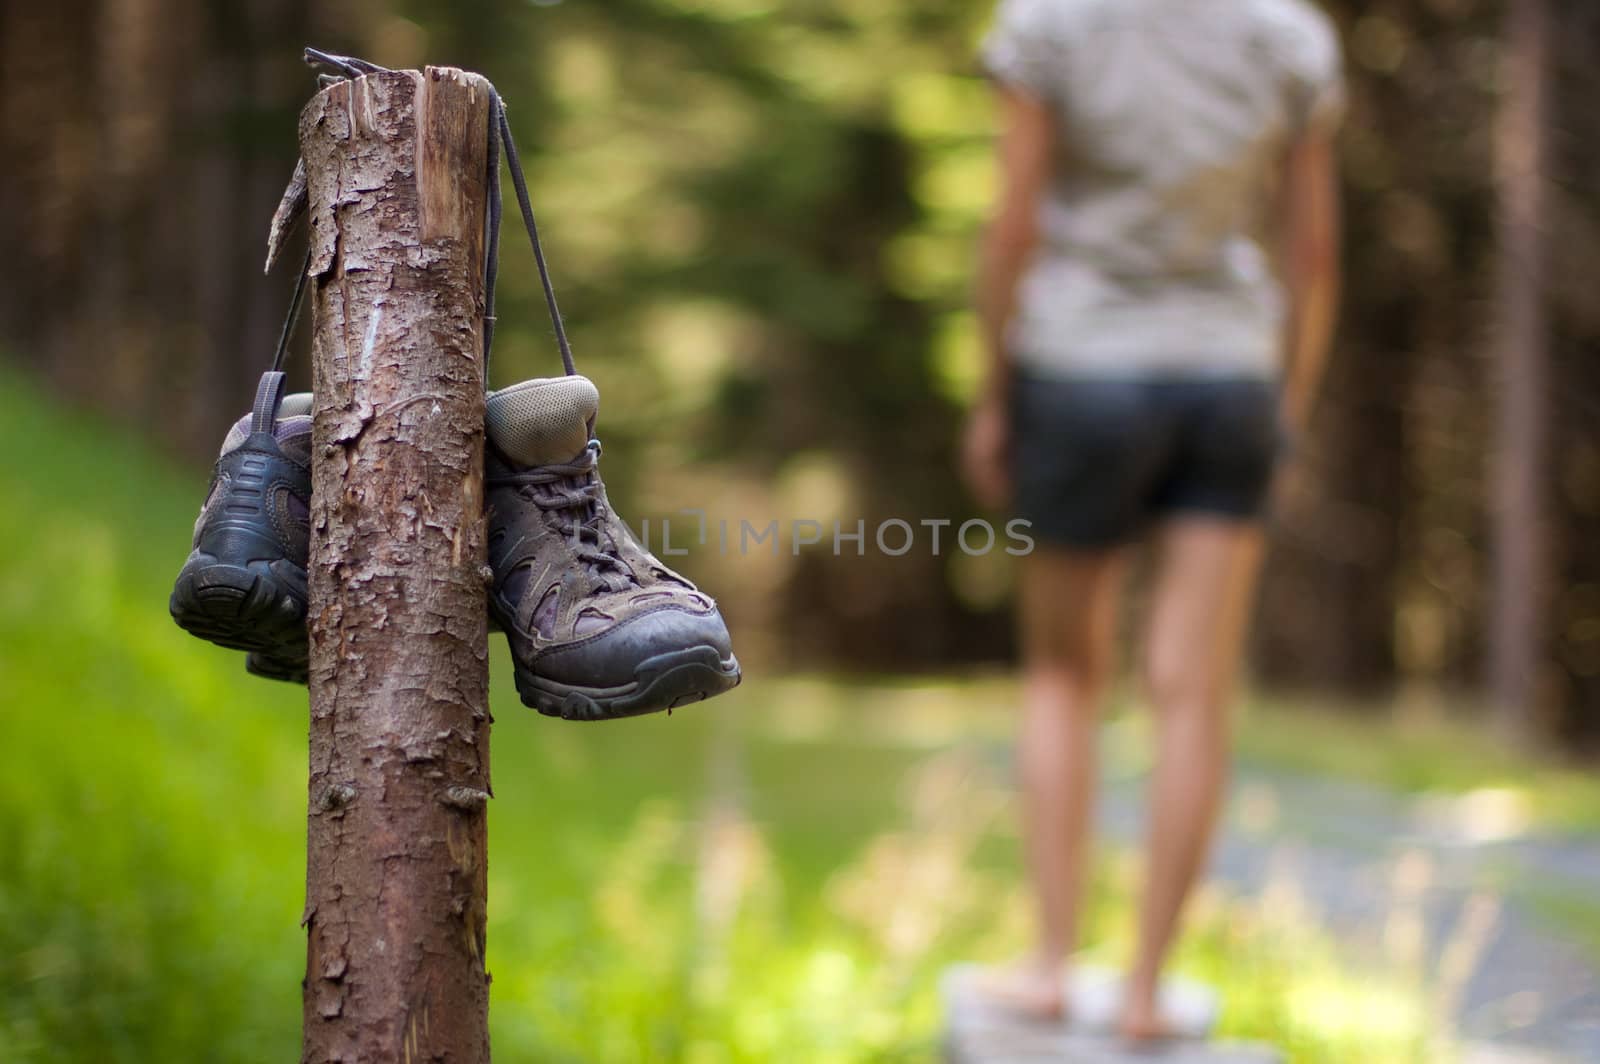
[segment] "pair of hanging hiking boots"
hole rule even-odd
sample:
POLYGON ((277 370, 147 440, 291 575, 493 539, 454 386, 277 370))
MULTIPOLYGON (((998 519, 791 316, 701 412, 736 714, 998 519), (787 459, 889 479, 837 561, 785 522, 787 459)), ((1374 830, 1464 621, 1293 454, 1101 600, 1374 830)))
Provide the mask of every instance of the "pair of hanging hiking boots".
MULTIPOLYGON (((597 466, 601 445, 589 437, 600 397, 588 378, 573 375, 527 381, 487 395, 485 479, 492 584, 488 600, 490 619, 508 635, 521 700, 545 714, 584 720, 632 716, 693 703, 734 687, 741 677, 727 629, 713 600, 642 547, 610 506, 597 466)), ((249 672, 276 679, 305 683, 309 655, 306 622, 312 398, 309 392, 282 396, 283 374, 269 371, 262 379, 253 412, 235 423, 224 442, 207 499, 196 524, 192 551, 177 579, 169 606, 179 626, 218 645, 246 651, 249 672)))
MULTIPOLYGON (((483 359, 486 376, 492 340, 500 215, 499 150, 502 144, 542 284, 566 376, 530 380, 486 395, 485 481, 492 583, 488 598, 489 618, 508 636, 521 701, 547 715, 586 720, 625 717, 674 708, 729 690, 742 678, 724 621, 711 598, 642 547, 612 509, 596 467, 601 445, 591 437, 600 399, 594 384, 575 371, 502 99, 492 91, 489 114, 483 359)), ((304 683, 308 672, 307 594, 312 395, 284 395, 281 367, 305 289, 309 253, 296 283, 272 368, 261 380, 252 413, 236 422, 224 441, 207 499, 196 523, 192 550, 178 577, 170 601, 171 614, 183 629, 219 645, 247 651, 246 669, 259 676, 304 683)), ((350 79, 383 70, 370 62, 306 49, 307 62, 350 79)), ((274 221, 275 234, 305 208, 306 186, 299 168, 274 221)))

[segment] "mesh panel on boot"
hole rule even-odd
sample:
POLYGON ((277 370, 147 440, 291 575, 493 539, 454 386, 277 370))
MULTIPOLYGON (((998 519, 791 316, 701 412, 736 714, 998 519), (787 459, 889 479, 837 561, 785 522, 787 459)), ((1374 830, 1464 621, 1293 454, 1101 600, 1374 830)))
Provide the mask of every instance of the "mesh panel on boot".
POLYGON ((313 404, 313 395, 309 392, 287 394, 281 401, 278 415, 280 419, 311 415, 313 404))
POLYGON ((589 424, 597 413, 599 398, 597 388, 587 378, 577 375, 530 380, 490 394, 486 403, 486 427, 491 442, 507 458, 518 465, 531 466, 568 462, 583 451, 589 440, 589 424))

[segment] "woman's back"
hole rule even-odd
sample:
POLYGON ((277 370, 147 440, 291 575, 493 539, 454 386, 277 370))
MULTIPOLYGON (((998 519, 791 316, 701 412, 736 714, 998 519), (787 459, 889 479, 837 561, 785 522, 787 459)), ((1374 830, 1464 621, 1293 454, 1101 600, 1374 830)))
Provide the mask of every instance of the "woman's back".
POLYGON ((1154 565, 1146 592, 1143 677, 1155 712, 1149 822, 1137 945, 1119 992, 1118 1038, 1145 1045, 1205 1032, 1163 1009, 1161 976, 1188 897, 1203 871, 1225 792, 1231 696, 1242 652, 1282 432, 1301 428, 1327 353, 1338 287, 1337 177, 1332 123, 1339 110, 1338 48, 1328 24, 1306 0, 1005 0, 984 56, 1000 90, 997 197, 980 251, 975 302, 986 366, 962 446, 963 470, 984 506, 1009 506, 1037 545, 1018 565, 1018 629, 1025 667, 1019 761, 1025 846, 1039 928, 1030 955, 985 983, 988 1000, 1006 1013, 1058 1024, 1070 1018, 1062 971, 1076 950, 1089 860, 1099 712, 1115 666, 1116 621, 1134 544, 1149 535, 1154 565), (1269 246, 1282 264, 1282 283, 1267 264, 1269 246))
POLYGON ((1043 100, 1059 125, 1053 178, 1041 210, 1042 245, 1021 291, 1012 341, 1019 364, 1062 375, 1272 375, 1276 368, 1283 302, 1267 253, 1278 176, 1286 147, 1310 125, 1336 116, 1341 101, 1337 41, 1325 18, 1304 0, 1007 0, 985 49, 985 61, 996 78, 1043 100))

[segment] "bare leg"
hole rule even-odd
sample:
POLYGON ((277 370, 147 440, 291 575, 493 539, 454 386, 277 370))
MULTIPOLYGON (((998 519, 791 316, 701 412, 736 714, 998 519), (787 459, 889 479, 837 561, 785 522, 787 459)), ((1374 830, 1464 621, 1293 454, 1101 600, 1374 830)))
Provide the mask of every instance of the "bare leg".
POLYGON ((1128 985, 1121 1031, 1132 1039, 1156 1038, 1168 1034, 1155 1007, 1160 972, 1175 933, 1183 905, 1205 861, 1227 779, 1229 702, 1247 627, 1261 551, 1261 534, 1254 524, 1215 519, 1187 518, 1170 523, 1161 534, 1159 569, 1154 588, 1147 645, 1147 681, 1157 720, 1156 761, 1150 796, 1147 877, 1141 906, 1138 949, 1128 985))
POLYGON ((1022 570, 1018 609, 1024 661, 1022 722, 1018 750, 1027 859, 1039 913, 1040 936, 1036 952, 1017 974, 1018 1005, 1038 1014, 1062 1013, 1060 986, 1061 966, 1075 947, 1080 896, 1088 852, 1096 773, 1096 726, 1099 704, 1111 667, 1116 607, 1124 564, 1120 552, 1084 553, 1048 550, 1028 556, 1022 570))

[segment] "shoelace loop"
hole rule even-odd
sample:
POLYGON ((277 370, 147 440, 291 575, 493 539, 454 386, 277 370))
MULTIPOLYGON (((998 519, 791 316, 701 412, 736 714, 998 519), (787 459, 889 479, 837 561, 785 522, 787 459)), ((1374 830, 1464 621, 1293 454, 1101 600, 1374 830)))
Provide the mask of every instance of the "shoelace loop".
POLYGON ((636 583, 632 572, 603 531, 604 504, 596 468, 602 445, 596 440, 591 440, 582 452, 570 462, 546 464, 490 477, 487 482, 490 487, 514 487, 546 515, 551 524, 567 541, 577 559, 587 565, 604 590, 622 591, 636 583))

